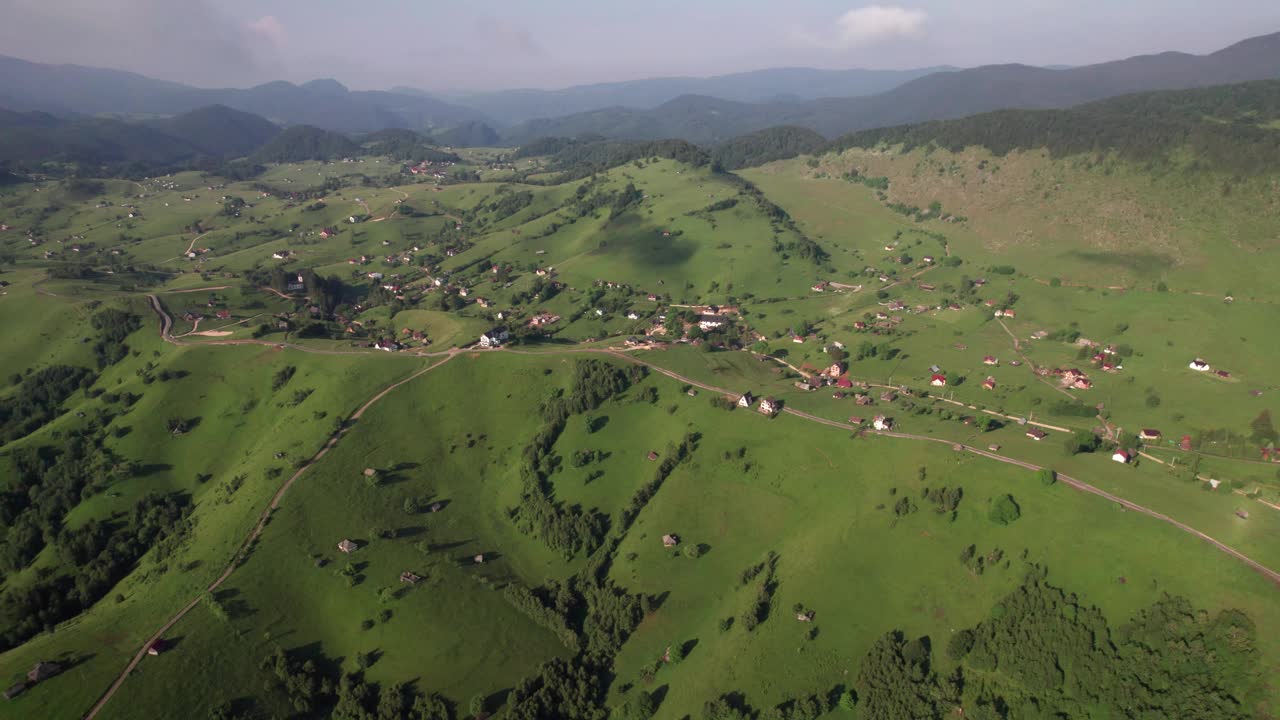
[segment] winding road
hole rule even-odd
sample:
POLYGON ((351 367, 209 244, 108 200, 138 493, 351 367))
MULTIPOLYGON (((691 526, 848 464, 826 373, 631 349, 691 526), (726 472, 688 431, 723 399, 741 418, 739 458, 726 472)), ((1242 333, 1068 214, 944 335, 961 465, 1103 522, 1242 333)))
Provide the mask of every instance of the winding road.
MULTIPOLYGON (((549 352, 534 352, 505 349, 480 351, 470 348, 455 348, 445 351, 420 355, 440 359, 381 390, 356 409, 315 454, 280 486, 222 573, 199 595, 193 598, 147 638, 119 675, 83 718, 94 719, 112 698, 146 655, 151 644, 160 639, 198 605, 206 593, 215 591, 229 579, 245 558, 247 550, 261 535, 271 515, 280 505, 287 492, 306 472, 327 455, 365 412, 391 392, 447 362, 458 354, 503 352, 512 354, 541 355, 594 353, 606 355, 644 366, 657 373, 690 386, 732 397, 731 391, 692 379, 614 348, 588 348, 577 347, 549 352)), ((1280 588, 1280 573, 1201 531, 1162 513, 1115 495, 1076 478, 1058 473, 1058 480, 1077 490, 1095 495, 1149 517, 1169 524, 1209 544, 1245 564, 1280 588)), ((781 413, 848 432, 899 439, 939 443, 992 460, 1034 471, 1046 469, 1038 465, 941 438, 892 431, 860 430, 849 425, 785 406, 781 413)), ((167 342, 177 345, 235 345, 252 344, 271 345, 320 354, 357 354, 348 352, 329 351, 258 340, 229 340, 198 343, 186 343, 171 337, 172 320, 154 294, 146 297, 158 318, 161 337, 167 342)))
MULTIPOLYGON (((93 719, 111 699, 146 655, 148 649, 199 604, 205 593, 214 592, 229 578, 245 558, 247 550, 261 535, 272 513, 278 508, 286 493, 307 471, 327 454, 351 428, 353 421, 357 420, 372 406, 391 392, 447 362, 462 350, 456 349, 443 353, 443 358, 384 388, 356 409, 328 439, 318 452, 314 455, 281 485, 223 572, 200 594, 196 596, 172 616, 144 642, 120 674, 85 716, 85 720, 93 719)), ((160 308, 157 302, 153 302, 152 307, 160 315, 162 332, 166 340, 172 341, 167 334, 172 320, 160 308)))

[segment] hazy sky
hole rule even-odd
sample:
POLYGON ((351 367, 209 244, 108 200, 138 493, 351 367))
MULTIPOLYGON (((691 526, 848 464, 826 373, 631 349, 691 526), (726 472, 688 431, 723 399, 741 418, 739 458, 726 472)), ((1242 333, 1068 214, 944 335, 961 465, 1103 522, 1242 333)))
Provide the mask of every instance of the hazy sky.
POLYGON ((965 66, 1002 62, 1082 64, 1168 50, 1207 53, 1246 37, 1280 31, 1280 0, 919 0, 873 4, 832 0, 489 0, 0 0, 0 53, 43 62, 65 62, 118 68, 203 86, 244 86, 276 79, 298 81, 331 76, 358 90, 406 85, 436 90, 547 87, 665 75, 703 75, 779 66, 902 68, 947 64, 965 66))

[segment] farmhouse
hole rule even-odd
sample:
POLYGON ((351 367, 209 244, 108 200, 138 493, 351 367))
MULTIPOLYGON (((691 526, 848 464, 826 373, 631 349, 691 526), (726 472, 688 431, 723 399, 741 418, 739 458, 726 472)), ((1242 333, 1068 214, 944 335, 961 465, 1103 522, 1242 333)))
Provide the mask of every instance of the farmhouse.
POLYGON ((673 534, 664 534, 662 537, 662 543, 665 548, 673 548, 679 544, 679 539, 677 535, 673 534))
POLYGON ((1189 364, 1190 369, 1201 372, 1209 371, 1211 367, 1207 361, 1198 358, 1191 361, 1189 364))
POLYGON ((660 457, 656 451, 651 451, 646 455, 647 460, 652 461, 656 461, 660 457))
POLYGON ((996 380, 992 377, 987 377, 982 383, 982 388, 989 391, 994 390, 996 386, 996 380))
POLYGON ((947 386, 947 380, 946 376, 941 374, 936 373, 931 376, 930 384, 933 386, 947 386))
POLYGON ((338 543, 337 548, 339 551, 345 554, 350 554, 358 549, 358 544, 349 539, 344 539, 338 543))
POLYGON ((400 574, 399 579, 401 583, 415 584, 421 580, 421 577, 415 573, 406 570, 400 574))
POLYGON ((1139 439, 1146 441, 1157 441, 1162 437, 1162 433, 1158 429, 1144 428, 1139 434, 1139 439))
POLYGON ((772 397, 768 397, 760 401, 758 411, 762 414, 771 416, 776 414, 781 408, 781 403, 772 397))
POLYGON ((1014 311, 1010 309, 1004 309, 1000 310, 996 310, 994 314, 996 317, 1013 318, 1016 316, 1014 311))
POLYGON ((893 422, 891 418, 882 415, 878 415, 873 418, 873 428, 880 431, 886 431, 891 429, 893 422))
POLYGON ((720 315, 708 314, 701 314, 698 319, 698 325, 701 330, 706 331, 721 327, 727 322, 726 318, 720 315))
POLYGON ((167 641, 162 638, 158 638, 147 647, 147 654, 151 656, 157 656, 169 648, 169 646, 167 641))
POLYGON ((836 381, 835 385, 839 388, 844 389, 848 389, 853 387, 853 383, 847 375, 841 375, 836 381))
POLYGON ((740 396, 737 402, 738 407, 749 408, 755 403, 755 398, 749 391, 740 396))
POLYGON ((481 335, 479 341, 480 346, 484 348, 490 348, 499 347, 511 337, 506 327, 499 326, 481 335))
POLYGON ((827 282, 817 282, 810 288, 815 292, 824 292, 827 286, 827 282))
POLYGON ((1111 458, 1114 461, 1123 464, 1128 464, 1133 457, 1133 454, 1129 451, 1121 449, 1117 449, 1113 454, 1111 458))
POLYGON ((852 416, 848 418, 848 422, 853 425, 858 426, 862 425, 864 422, 864 418, 857 416, 852 416))
POLYGON ((983 357, 983 361, 984 365, 994 366, 998 365, 998 359, 993 356, 988 355, 983 357))
POLYGON ((1047 437, 1047 433, 1037 428, 1032 428, 1026 431, 1025 435, 1033 440, 1040 441, 1047 437))

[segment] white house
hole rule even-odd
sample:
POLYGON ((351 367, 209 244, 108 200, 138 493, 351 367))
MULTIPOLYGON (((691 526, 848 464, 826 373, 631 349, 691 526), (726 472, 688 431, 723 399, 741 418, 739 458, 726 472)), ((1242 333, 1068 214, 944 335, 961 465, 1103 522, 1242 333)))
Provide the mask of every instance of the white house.
POLYGON ((1133 456, 1129 451, 1121 449, 1117 449, 1113 454, 1111 458, 1114 461, 1123 464, 1129 463, 1133 456))
POLYGON ((705 331, 714 329, 723 326, 726 321, 724 317, 718 315, 708 314, 703 314, 699 316, 698 323, 699 328, 705 331))
POLYGON ((510 335, 506 327, 499 326, 485 333, 480 336, 479 343, 482 348, 491 348, 498 347, 509 339, 510 335))
POLYGON ((1190 369, 1197 371, 1204 372, 1208 371, 1212 368, 1207 362, 1198 358, 1190 362, 1189 365, 1190 369))
POLYGON ((873 428, 880 431, 885 431, 892 428, 892 419, 882 415, 878 415, 873 418, 873 428))
POLYGON ((761 414, 770 415, 776 414, 780 409, 780 403, 772 397, 761 400, 758 409, 761 414))
POLYGON ((754 405, 754 397, 749 391, 740 397, 737 403, 738 406, 744 408, 750 408, 753 403, 754 405))

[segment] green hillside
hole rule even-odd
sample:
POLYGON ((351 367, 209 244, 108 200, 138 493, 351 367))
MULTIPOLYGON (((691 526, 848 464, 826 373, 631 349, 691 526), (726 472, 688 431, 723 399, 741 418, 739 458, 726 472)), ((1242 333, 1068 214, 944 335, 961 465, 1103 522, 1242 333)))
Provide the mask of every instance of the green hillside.
POLYGON ((978 122, 883 131, 822 150, 806 132, 782 128, 709 150, 683 141, 543 140, 521 149, 460 148, 446 158, 419 134, 390 130, 352 140, 310 127, 286 129, 255 155, 252 178, 189 170, 151 178, 31 177, 0 192, 0 323, 13 334, 0 352, 0 687, 16 686, 42 661, 61 669, 0 704, 0 718, 73 718, 686 719, 1040 717, 1266 719, 1280 707, 1280 489, 1272 366, 1276 219, 1270 175, 1232 164, 1269 121, 1266 84, 1054 113, 1008 113, 1009 145, 984 148, 978 122), (1156 115, 1171 127, 1222 129, 1153 136, 1142 153, 1132 128, 1156 115), (1072 139, 1105 117, 1126 118, 1096 146, 1072 139))

